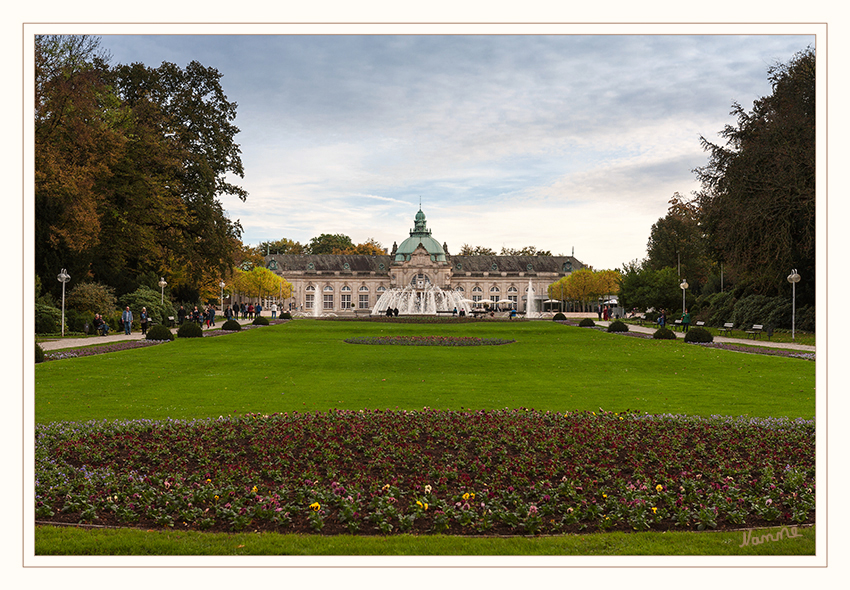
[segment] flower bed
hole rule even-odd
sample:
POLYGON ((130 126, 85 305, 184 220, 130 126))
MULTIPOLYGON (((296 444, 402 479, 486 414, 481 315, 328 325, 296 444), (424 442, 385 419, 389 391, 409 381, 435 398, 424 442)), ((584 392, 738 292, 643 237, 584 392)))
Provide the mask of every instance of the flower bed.
POLYGON ((426 346, 484 346, 510 344, 517 341, 494 338, 460 337, 434 336, 381 336, 379 337, 355 337, 344 340, 344 342, 354 344, 381 345, 426 346))
POLYGON ((785 419, 711 418, 603 412, 565 414, 527 410, 463 412, 425 410, 419 411, 340 411, 247 416, 189 421, 122 421, 36 425, 35 518, 40 521, 186 529, 381 534, 398 532, 470 534, 526 534, 616 530, 696 530, 813 523, 815 514, 815 422, 785 419))

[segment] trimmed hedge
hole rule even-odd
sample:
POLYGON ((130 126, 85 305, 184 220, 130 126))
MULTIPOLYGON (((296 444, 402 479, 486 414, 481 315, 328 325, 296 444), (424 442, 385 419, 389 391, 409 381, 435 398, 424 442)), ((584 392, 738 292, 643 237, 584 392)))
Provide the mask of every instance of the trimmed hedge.
POLYGON ((700 327, 696 327, 689 330, 685 335, 684 342, 707 343, 713 342, 713 335, 707 329, 700 327))
POLYGON ((594 321, 590 318, 585 318, 580 321, 579 326, 582 327, 593 327, 596 325, 594 321))
POLYGON ((203 331, 200 325, 194 322, 185 322, 178 330, 176 335, 180 338, 188 338, 203 337, 203 331))
POLYGON ((256 317, 252 323, 252 325, 267 326, 269 325, 269 321, 266 317, 258 316, 260 317, 256 317))
POLYGON ((279 317, 281 319, 292 319, 292 314, 291 316, 290 312, 286 311, 286 312, 281 313, 279 317))
POLYGON ((563 313, 559 312, 552 317, 553 321, 565 321, 566 317, 563 313))
POLYGON ((164 341, 174 341, 174 334, 165 326, 161 324, 155 324, 147 331, 146 338, 147 340, 164 341))
POLYGON ((623 322, 624 321, 618 320, 613 321, 608 327, 607 332, 628 332, 629 330, 628 325, 623 322))
POLYGON ((671 330, 665 327, 661 327, 653 333, 653 339, 661 339, 676 340, 677 338, 676 334, 671 330))
POLYGON ((39 363, 44 362, 45 358, 45 354, 43 350, 37 342, 35 345, 35 363, 39 363))
POLYGON ((237 331, 241 330, 241 324, 234 319, 229 319, 222 325, 221 329, 227 331, 237 331))

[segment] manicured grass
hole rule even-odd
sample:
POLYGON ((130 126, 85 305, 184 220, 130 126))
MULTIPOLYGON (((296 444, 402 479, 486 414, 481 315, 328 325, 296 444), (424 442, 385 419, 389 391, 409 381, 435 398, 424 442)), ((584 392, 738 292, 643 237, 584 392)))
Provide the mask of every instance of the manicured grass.
POLYGON ((107 419, 216 417, 224 414, 265 413, 307 410, 382 408, 489 409, 525 407, 555 411, 607 409, 611 411, 636 410, 650 413, 814 417, 815 363, 799 359, 762 356, 706 348, 675 341, 641 339, 547 322, 491 322, 429 325, 299 320, 283 324, 212 338, 179 340, 149 348, 45 363, 35 366, 35 414, 37 422, 107 419), (481 347, 447 347, 369 346, 344 343, 345 338, 390 335, 433 335, 515 339, 515 344, 481 347))
POLYGON ((777 540, 741 547, 744 542, 744 532, 719 532, 693 533, 689 532, 601 533, 547 537, 476 538, 435 535, 424 537, 411 535, 365 536, 340 535, 331 537, 266 533, 202 533, 176 530, 162 531, 91 529, 68 527, 38 526, 36 530, 35 554, 40 555, 214 555, 245 556, 253 555, 326 556, 343 555, 366 556, 431 556, 454 555, 476 556, 501 555, 571 556, 658 555, 815 555, 815 527, 786 528, 780 539, 781 528, 756 529, 752 534, 760 539, 767 533, 777 540), (798 536, 789 537, 795 531, 798 536))

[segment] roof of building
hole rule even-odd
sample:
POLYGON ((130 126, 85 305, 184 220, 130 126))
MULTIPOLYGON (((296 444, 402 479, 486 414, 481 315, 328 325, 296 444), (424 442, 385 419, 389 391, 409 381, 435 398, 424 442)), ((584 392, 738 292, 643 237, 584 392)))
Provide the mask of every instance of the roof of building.
POLYGON ((403 262, 410 259, 411 254, 421 245, 430 256, 432 261, 439 262, 446 262, 446 255, 442 247, 437 240, 431 237, 431 230, 428 229, 425 216, 420 208, 415 217, 415 224, 414 229, 410 230, 410 236, 401 243, 397 248, 395 252, 395 262, 403 262))

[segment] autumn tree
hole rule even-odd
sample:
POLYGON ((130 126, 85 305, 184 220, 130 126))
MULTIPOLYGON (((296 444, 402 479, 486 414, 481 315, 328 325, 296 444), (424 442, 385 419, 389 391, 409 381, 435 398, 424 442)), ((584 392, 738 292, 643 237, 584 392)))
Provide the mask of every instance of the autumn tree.
POLYGON ((529 246, 518 249, 512 248, 508 248, 503 246, 500 252, 499 256, 552 256, 551 251, 545 250, 539 250, 533 246, 529 246))
POLYGON ((294 255, 298 255, 307 253, 307 247, 299 242, 291 240, 287 238, 283 238, 275 241, 265 241, 259 244, 259 249, 263 254, 294 255))
POLYGON ((707 253, 708 242, 700 226, 699 215, 700 211, 694 201, 687 202, 680 194, 676 193, 670 200, 667 214, 652 226, 647 246, 647 257, 644 263, 647 268, 658 270, 668 267, 676 268, 682 277, 686 277, 693 286, 704 283, 712 269, 712 264, 707 253))
POLYGON ((785 278, 792 268, 797 268, 803 280, 797 287, 798 300, 814 303, 815 275, 815 51, 810 47, 794 56, 788 63, 772 65, 767 72, 773 94, 754 101, 751 112, 734 102, 731 114, 737 118, 736 125, 727 125, 719 135, 726 142, 717 144, 701 138, 702 145, 709 154, 709 164, 694 170, 702 186, 695 199, 700 211, 699 220, 708 238, 711 255, 749 280, 756 292, 766 295, 784 293, 789 289, 785 278))
POLYGON ((283 298, 292 297, 292 284, 264 267, 255 267, 248 271, 236 269, 230 283, 231 290, 236 292, 243 293, 250 297, 260 299, 271 296, 283 298))

